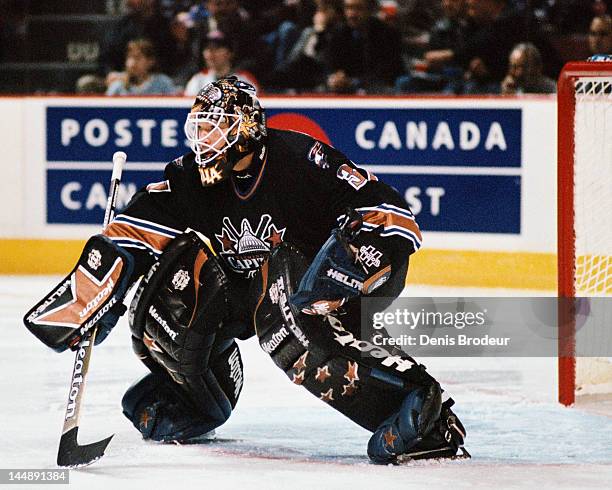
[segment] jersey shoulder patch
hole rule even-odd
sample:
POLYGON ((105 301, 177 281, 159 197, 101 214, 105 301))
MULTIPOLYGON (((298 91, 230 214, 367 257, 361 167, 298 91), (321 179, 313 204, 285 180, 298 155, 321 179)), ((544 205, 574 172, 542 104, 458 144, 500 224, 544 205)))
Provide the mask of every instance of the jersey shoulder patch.
POLYGON ((307 156, 308 160, 315 164, 318 167, 325 169, 329 168, 328 154, 325 149, 322 143, 316 140, 309 150, 307 156))

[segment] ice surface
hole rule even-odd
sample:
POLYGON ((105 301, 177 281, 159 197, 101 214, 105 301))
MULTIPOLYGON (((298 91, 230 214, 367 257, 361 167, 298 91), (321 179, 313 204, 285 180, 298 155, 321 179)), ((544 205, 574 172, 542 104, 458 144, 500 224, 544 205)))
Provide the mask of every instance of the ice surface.
MULTIPOLYGON (((350 422, 299 387, 291 384, 253 340, 240 343, 245 366, 245 385, 237 408, 228 422, 217 431, 218 441, 204 445, 182 446, 146 443, 121 413, 120 400, 125 389, 145 371, 131 351, 127 325, 123 319, 105 342, 94 350, 79 437, 81 443, 96 441, 115 432, 105 456, 89 468, 71 472, 71 485, 76 488, 183 488, 379 489, 400 488, 611 488, 612 476, 612 418, 556 405, 556 359, 426 359, 425 364, 457 401, 456 410, 468 430, 467 445, 474 458, 468 461, 416 462, 399 468, 370 465, 364 452, 369 433, 350 422)), ((1 433, 0 468, 54 468, 73 359, 72 353, 56 354, 44 346, 23 327, 20 317, 58 281, 57 277, 1 277, 0 282, 0 390, 1 433)), ((495 295, 501 291, 462 289, 414 288, 408 292, 415 295, 495 295)), ((502 291, 514 295, 534 293, 502 291)))

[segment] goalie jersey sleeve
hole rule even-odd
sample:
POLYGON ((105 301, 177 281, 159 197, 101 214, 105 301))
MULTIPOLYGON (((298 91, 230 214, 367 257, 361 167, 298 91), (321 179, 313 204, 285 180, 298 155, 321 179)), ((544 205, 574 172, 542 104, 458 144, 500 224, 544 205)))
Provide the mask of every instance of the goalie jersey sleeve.
POLYGON ((179 204, 171 190, 171 185, 169 179, 164 181, 152 183, 137 192, 124 210, 121 211, 105 229, 103 234, 109 238, 116 244, 130 252, 135 259, 134 279, 145 273, 148 269, 173 239, 184 231, 188 226, 178 210, 179 204))
MULTIPOLYGON (((382 182, 371 172, 357 166, 341 152, 330 146, 298 133, 282 132, 292 139, 293 153, 302 152, 302 158, 296 158, 297 170, 286 176, 287 184, 296 179, 295 188, 304 201, 300 206, 305 211, 300 222, 306 226, 305 220, 315 217, 327 231, 327 237, 330 230, 339 225, 348 207, 357 210, 363 218, 362 230, 376 239, 377 244, 394 258, 393 262, 404 261, 421 247, 422 236, 415 218, 406 203, 394 189, 382 182)), ((292 196, 287 196, 290 203, 292 196)))

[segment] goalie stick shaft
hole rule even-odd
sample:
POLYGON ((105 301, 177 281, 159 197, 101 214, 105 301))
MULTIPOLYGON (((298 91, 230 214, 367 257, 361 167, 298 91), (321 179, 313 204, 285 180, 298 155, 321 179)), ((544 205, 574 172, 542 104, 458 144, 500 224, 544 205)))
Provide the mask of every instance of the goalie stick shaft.
MULTIPOLYGON (((87 465, 100 458, 113 436, 112 435, 101 441, 86 445, 80 446, 77 441, 79 423, 80 409, 83 398, 86 378, 89 368, 89 364, 97 332, 97 326, 93 327, 91 333, 86 333, 79 344, 76 352, 61 438, 57 458, 57 465, 71 467, 87 465)), ((123 167, 127 157, 124 152, 115 152, 113 156, 113 169, 103 225, 104 230, 112 220, 114 216, 123 167)))
POLYGON ((103 230, 112 221, 116 207, 116 203, 122 174, 123 166, 126 162, 127 156, 124 152, 115 152, 113 156, 113 168, 109 193, 105 213, 103 224, 103 230))

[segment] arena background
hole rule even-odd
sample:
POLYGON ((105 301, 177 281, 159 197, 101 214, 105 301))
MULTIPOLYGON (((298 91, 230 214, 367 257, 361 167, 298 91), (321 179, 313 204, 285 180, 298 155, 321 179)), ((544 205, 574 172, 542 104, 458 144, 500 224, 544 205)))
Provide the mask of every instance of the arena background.
MULTIPOLYGON (((406 198, 424 232, 424 246, 413 259, 408 281, 414 284, 542 289, 556 288, 556 101, 554 96, 492 97, 461 98, 307 97, 263 97, 270 125, 307 132, 329 142, 395 188, 406 198)), ((113 151, 122 150, 129 155, 118 205, 122 206, 143 183, 160 180, 164 164, 187 150, 181 129, 191 101, 187 98, 22 97, 0 98, 0 146, 3 150, 5 178, 0 182, 0 207, 3 211, 0 224, 0 274, 60 274, 71 268, 87 236, 98 231, 105 207, 113 151)))

